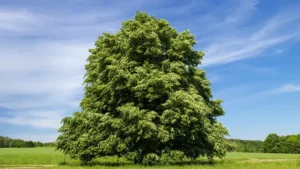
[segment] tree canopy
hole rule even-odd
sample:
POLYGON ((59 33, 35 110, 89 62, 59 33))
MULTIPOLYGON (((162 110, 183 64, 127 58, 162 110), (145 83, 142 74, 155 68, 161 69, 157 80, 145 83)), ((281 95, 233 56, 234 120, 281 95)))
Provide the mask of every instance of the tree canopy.
POLYGON ((263 151, 266 153, 287 153, 300 154, 300 134, 296 135, 294 135, 280 136, 275 133, 270 133, 266 138, 263 144, 263 151))
POLYGON ((116 34, 103 33, 95 43, 95 48, 89 49, 90 55, 85 66, 86 72, 84 79, 85 89, 84 96, 80 104, 82 111, 74 113, 72 117, 67 117, 62 120, 63 126, 59 129, 60 135, 56 142, 58 149, 74 158, 78 158, 87 163, 94 158, 104 156, 122 156, 135 163, 152 164, 166 159, 179 158, 188 158, 193 159, 203 155, 211 159, 215 157, 224 157, 231 146, 223 137, 229 134, 227 130, 216 118, 225 114, 221 104, 221 100, 213 99, 209 81, 204 70, 196 69, 204 55, 201 51, 192 49, 196 43, 195 38, 189 31, 177 32, 165 19, 159 19, 138 11, 134 19, 123 22, 122 27, 116 34))

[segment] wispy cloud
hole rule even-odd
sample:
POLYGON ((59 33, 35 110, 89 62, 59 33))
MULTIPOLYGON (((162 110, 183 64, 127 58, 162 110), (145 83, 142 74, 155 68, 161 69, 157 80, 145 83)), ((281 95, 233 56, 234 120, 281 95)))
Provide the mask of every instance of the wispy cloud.
MULTIPOLYGON (((26 42, 18 41, 13 44, 21 45, 16 48, 12 45, 0 46, 0 50, 3 52, 0 57, 2 61, 0 64, 0 74, 3 78, 0 84, 0 106, 14 109, 31 108, 36 108, 52 106, 70 105, 70 102, 74 102, 73 97, 81 94, 83 88, 82 84, 83 78, 85 61, 88 54, 88 49, 93 47, 92 43, 78 43, 66 41, 41 42, 39 41, 28 44, 20 44, 26 42)), ((78 99, 76 106, 72 103, 76 108, 80 104, 78 99)))
POLYGON ((240 0, 240 5, 232 12, 221 19, 221 21, 215 23, 213 18, 198 25, 209 24, 209 28, 201 29, 200 33, 198 34, 199 40, 204 39, 204 42, 199 44, 206 47, 203 48, 205 55, 203 62, 203 66, 211 66, 229 63, 247 58, 256 57, 262 55, 267 49, 271 49, 277 45, 299 37, 300 32, 295 29, 300 22, 300 14, 290 11, 296 11, 292 9, 288 11, 280 11, 269 18, 262 17, 259 21, 254 22, 251 15, 255 16, 257 1, 249 3, 240 0), (207 31, 215 30, 213 32, 206 33, 207 31), (208 36, 209 34, 209 38, 205 38, 208 36))
POLYGON ((294 84, 285 84, 281 86, 280 87, 270 91, 268 91, 268 93, 273 94, 287 93, 296 92, 300 92, 300 85, 294 84))
POLYGON ((243 42, 238 39, 236 39, 231 42, 220 44, 216 43, 203 51, 206 53, 206 58, 203 62, 203 66, 208 66, 222 64, 230 63, 236 61, 252 57, 256 57, 260 55, 263 51, 273 46, 288 40, 292 38, 292 36, 279 36, 281 37, 266 39, 262 39, 255 41, 249 42, 243 41, 243 42))
MULTIPOLYGON (((15 10, 13 11, 1 11, 0 16, 1 23, 0 26, 0 44, 1 58, 0 67, 0 74, 2 78, 0 85, 0 106, 9 109, 14 110, 9 112, 10 116, 4 116, 0 114, 0 123, 5 123, 19 125, 27 125, 39 128, 58 128, 62 117, 72 113, 74 110, 79 109, 79 103, 83 90, 82 84, 83 80, 85 61, 89 54, 88 49, 93 47, 95 38, 102 32, 111 32, 116 25, 110 25, 111 21, 105 22, 99 25, 93 25, 95 18, 107 20, 104 16, 99 16, 95 14, 85 14, 71 18, 67 16, 56 18, 37 13, 33 14, 27 10, 15 10), (74 34, 76 39, 79 32, 88 37, 86 38, 72 40, 69 35, 74 34), (47 39, 47 36, 62 35, 57 39, 47 39), (38 37, 37 39, 29 38, 21 38, 24 37, 38 37), (91 33, 95 35, 93 38, 89 37, 91 33), (53 114, 50 116, 44 117, 47 114, 53 114), (75 28, 72 30, 72 23, 75 28), (55 27, 55 31, 51 30, 55 27), (81 25, 76 27, 75 25, 81 25)), ((116 20, 114 24, 120 23, 116 20)))
POLYGON ((216 83, 222 81, 222 78, 218 75, 214 75, 207 78, 209 79, 211 83, 216 83))
POLYGON ((56 129, 60 126, 60 122, 63 117, 64 113, 57 111, 50 111, 41 110, 37 111, 26 111, 18 112, 14 111, 12 117, 4 117, 0 115, 0 123, 5 123, 17 125, 27 125, 39 128, 51 128, 56 129))
POLYGON ((23 9, 3 10, 0 9, 0 36, 5 37, 12 37, 16 38, 25 37, 46 38, 48 37, 52 39, 66 39, 79 38, 85 40, 94 38, 98 36, 103 32, 115 32, 120 27, 121 19, 127 17, 122 15, 122 13, 118 11, 113 11, 101 10, 103 11, 107 11, 106 13, 92 12, 83 13, 79 14, 75 14, 55 15, 57 14, 47 15, 42 13, 38 13, 23 9))
POLYGON ((249 73, 260 74, 260 75, 264 74, 269 76, 270 75, 274 75, 278 74, 278 71, 274 68, 269 67, 265 66, 260 66, 252 64, 242 63, 235 63, 237 64, 233 64, 227 67, 229 69, 233 69, 239 71, 246 72, 244 73, 249 73))
POLYGON ((281 54, 286 50, 282 48, 278 49, 277 48, 274 52, 274 54, 278 54, 277 55, 281 54))
POLYGON ((13 11, 15 10, 0 10, 0 30, 3 31, 25 31, 27 26, 34 25, 32 24, 37 24, 38 21, 36 17, 29 12, 24 9, 20 9, 22 10, 13 11))
POLYGON ((133 1, 129 4, 119 0, 115 5, 103 4, 96 10, 92 9, 84 12, 73 12, 57 11, 53 9, 49 12, 42 12, 28 8, 0 7, 0 49, 1 53, 0 58, 0 76, 2 77, 0 85, 0 106, 11 111, 3 113, 4 111, 0 109, 0 123, 6 123, 16 125, 22 125, 43 128, 57 129, 60 125, 61 119, 79 109, 79 105, 83 92, 83 81, 85 61, 89 54, 88 49, 93 48, 96 38, 104 32, 116 32, 121 26, 123 20, 133 16, 135 12, 134 8, 138 8, 149 4, 149 2, 133 1))

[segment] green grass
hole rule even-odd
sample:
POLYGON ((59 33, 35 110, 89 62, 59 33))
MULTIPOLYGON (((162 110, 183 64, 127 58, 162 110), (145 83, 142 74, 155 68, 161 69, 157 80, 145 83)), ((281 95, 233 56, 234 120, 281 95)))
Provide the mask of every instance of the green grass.
POLYGON ((0 148, 0 169, 5 168, 16 168, 22 166, 35 168, 45 168, 49 169, 53 168, 58 169, 87 168, 92 169, 96 168, 101 169, 115 168, 134 169, 146 169, 150 168, 173 169, 300 169, 300 155, 292 154, 275 154, 253 153, 228 153, 227 157, 223 160, 219 160, 214 164, 207 164, 200 161, 198 164, 194 163, 184 164, 179 165, 157 166, 148 167, 146 166, 134 165, 123 160, 121 158, 118 162, 116 158, 103 158, 95 160, 96 165, 88 166, 80 166, 80 162, 77 160, 73 160, 66 156, 67 165, 57 165, 64 161, 64 155, 60 152, 54 150, 54 148, 0 148), (53 166, 42 166, 42 165, 55 165, 53 166), (32 165, 41 165, 41 167, 34 166, 32 165))
MULTIPOLYGON (((0 148, 0 165, 21 164, 57 164, 63 161, 64 160, 64 156, 61 152, 57 151, 56 152, 54 148, 0 148)), ((66 162, 72 162, 76 160, 71 160, 70 158, 66 157, 66 162)))
POLYGON ((243 153, 236 152, 232 153, 228 153, 226 157, 226 159, 236 159, 240 160, 249 159, 300 159, 300 154, 280 154, 262 153, 243 153))
MULTIPOLYGON (((149 167, 133 165, 115 167, 101 166, 97 166, 87 167, 90 169, 110 169, 114 168, 131 169, 181 169, 299 169, 300 165, 295 162, 286 162, 282 163, 274 162, 272 163, 255 163, 247 164, 231 163, 227 163, 212 165, 196 165, 176 166, 155 166, 149 167)), ((79 169, 79 168, 83 168, 85 167, 80 167, 62 166, 58 166, 60 167, 55 167, 55 169, 70 169, 74 168, 79 169)))

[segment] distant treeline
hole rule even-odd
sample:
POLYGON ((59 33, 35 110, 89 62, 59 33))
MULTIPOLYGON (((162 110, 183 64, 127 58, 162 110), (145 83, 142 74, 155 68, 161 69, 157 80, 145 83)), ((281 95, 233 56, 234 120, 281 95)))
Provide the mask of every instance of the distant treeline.
POLYGON ((237 152, 254 152, 275 153, 283 153, 300 154, 300 134, 294 135, 280 136, 274 133, 268 135, 264 141, 245 140, 233 139, 228 139, 228 141, 233 142, 234 142, 237 146, 235 150, 237 152))
MULTIPOLYGON (((31 147, 54 147, 55 145, 55 143, 54 142, 50 142, 46 143, 30 141, 26 141, 19 139, 13 139, 8 137, 0 136, 0 148, 12 148, 31 147)), ((228 141, 233 142, 237 145, 237 148, 234 150, 237 152, 262 152, 262 146, 263 142, 261 141, 246 140, 232 139, 228 139, 228 141)))
POLYGON ((232 142, 236 144, 237 146, 235 150, 237 152, 262 152, 263 145, 263 141, 255 140, 248 140, 232 139, 228 139, 229 142, 232 142))
POLYGON ((30 141, 26 141, 19 139, 13 139, 8 137, 0 136, 0 148, 13 148, 30 147, 41 147, 54 146, 54 143, 46 143, 30 141))
MULTIPOLYGON (((278 136, 280 135, 274 134, 269 134, 265 140, 266 141, 252 140, 228 139, 227 140, 236 144, 237 146, 235 150, 237 152, 251 152, 278 153, 289 153, 300 154, 300 134, 296 135, 278 136)), ((26 141, 19 139, 13 139, 8 137, 0 136, 0 148, 11 148, 32 147, 54 147, 55 143, 54 142, 50 142, 46 143, 30 141, 26 141)))
POLYGON ((287 153, 300 154, 300 134, 296 135, 279 136, 279 135, 272 133, 274 134, 269 134, 265 140, 263 146, 263 152, 268 153, 287 153))

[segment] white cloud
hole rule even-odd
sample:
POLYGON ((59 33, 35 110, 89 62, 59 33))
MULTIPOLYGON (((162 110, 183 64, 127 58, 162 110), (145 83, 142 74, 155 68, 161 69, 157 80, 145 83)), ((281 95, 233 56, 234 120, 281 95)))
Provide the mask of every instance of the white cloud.
POLYGON ((222 79, 219 75, 215 74, 209 74, 208 73, 207 78, 212 84, 222 81, 222 79))
POLYGON ((289 36, 283 36, 279 37, 266 39, 261 39, 257 41, 247 42, 247 39, 243 42, 242 42, 238 39, 231 42, 226 43, 222 44, 221 43, 217 43, 211 46, 204 50, 204 53, 206 53, 206 57, 203 63, 204 66, 208 66, 220 64, 224 64, 244 59, 252 57, 256 57, 260 54, 266 49, 283 42, 291 39, 293 37, 289 36))
POLYGON ((268 93, 274 94, 287 93, 296 92, 300 92, 300 85, 292 84, 285 84, 280 87, 276 89, 269 91, 268 93))
POLYGON ((29 12, 23 9, 16 11, 9 10, 1 11, 0 12, 0 30, 3 31, 22 31, 27 30, 28 26, 32 25, 37 23, 37 18, 29 12))
POLYGON ((94 43, 98 36, 105 32, 115 32, 121 27, 121 23, 127 16, 127 14, 133 15, 136 12, 128 13, 128 10, 149 4, 141 1, 133 1, 129 4, 121 1, 113 6, 99 6, 100 9, 87 11, 82 13, 72 13, 52 11, 51 13, 38 12, 28 9, 6 8, 0 8, 0 49, 1 53, 0 58, 0 74, 1 78, 0 89, 0 106, 12 110, 6 113, 6 116, 0 116, 0 123, 4 123, 41 128, 57 129, 60 125, 61 119, 79 109, 79 103, 82 97, 83 89, 84 66, 89 55, 88 50, 94 47, 94 43))
POLYGON ((286 50, 281 48, 280 49, 276 49, 274 52, 274 54, 278 54, 277 55, 281 54, 286 50))
POLYGON ((293 39, 299 36, 300 32, 295 29, 300 21, 300 14, 298 13, 287 11, 283 11, 279 12, 268 19, 263 18, 254 25, 250 25, 251 15, 255 14, 257 2, 248 4, 241 1, 241 3, 236 10, 225 16, 219 23, 214 17, 209 17, 212 19, 206 19, 204 23, 199 23, 200 26, 209 24, 207 28, 202 30, 197 34, 200 40, 205 56, 201 66, 211 66, 229 63, 248 58, 260 56, 268 49, 275 47, 275 46, 293 39), (248 22, 247 27, 242 25, 248 22), (201 43, 201 38, 205 41, 201 43), (208 34, 210 38, 206 38, 208 34), (210 24, 213 24, 212 28, 210 24))
POLYGON ((17 125, 28 125, 39 128, 51 128, 56 129, 60 127, 60 123, 62 118, 63 118, 64 113, 57 111, 24 111, 20 112, 14 112, 13 117, 1 117, 0 115, 0 123, 5 123, 17 125))
POLYGON ((240 63, 235 63, 237 64, 233 64, 227 67, 227 68, 232 69, 232 68, 236 70, 237 71, 242 71, 246 73, 250 73, 261 74, 259 75, 264 74, 269 76, 270 75, 274 75, 278 74, 278 72, 275 68, 258 66, 254 64, 240 63))
MULTIPOLYGON (((52 18, 37 14, 32 14, 28 11, 2 12, 0 16, 1 21, 6 17, 5 23, 2 22, 0 26, 0 31, 6 31, 12 33, 14 38, 9 38, 5 35, 0 34, 3 38, 0 39, 0 49, 1 53, 0 58, 0 76, 2 77, 0 85, 0 106, 6 108, 14 110, 9 112, 10 116, 6 117, 0 117, 0 123, 31 126, 38 128, 49 128, 56 129, 60 126, 60 122, 63 117, 72 113, 75 109, 79 109, 79 104, 83 89, 82 85, 83 81, 85 61, 89 54, 88 49, 92 48, 96 37, 80 40, 64 39, 64 35, 59 39, 43 39, 35 39, 31 40, 23 39, 21 35, 27 35, 32 36, 36 30, 39 35, 51 34, 51 32, 46 32, 51 28, 43 29, 49 22, 51 27, 56 27, 55 34, 62 34, 67 31, 66 27, 59 24, 60 20, 63 22, 63 18, 59 18, 54 24, 50 22, 52 18), (29 24, 37 24, 34 28, 27 26, 29 24), (40 21, 45 18, 45 22, 38 23, 34 21, 40 21)), ((99 32, 96 31, 100 25, 90 26, 94 19, 91 15, 84 15, 78 18, 85 21, 87 25, 79 20, 82 26, 74 32, 91 33, 91 29, 96 34, 106 30, 111 31, 110 23, 106 26, 104 22, 99 32)), ((75 33, 71 31, 68 33, 75 33)))
MULTIPOLYGON (((79 94, 83 89, 82 83, 83 81, 85 61, 89 54, 88 49, 93 47, 92 43, 81 44, 66 42, 55 41, 53 42, 38 42, 31 44, 31 48, 29 45, 20 45, 20 47, 17 51, 13 46, 0 46, 0 50, 4 51, 0 57, 0 74, 2 78, 2 83, 0 83, 0 106, 14 109, 27 108, 36 108, 50 106, 68 104, 75 101, 71 99, 75 94, 79 94), (36 96, 36 99, 17 97, 21 95, 30 96, 36 96), (14 99, 7 99, 10 95, 14 99)), ((76 107, 78 107, 79 101, 78 99, 77 102, 76 107)))
POLYGON ((89 11, 85 13, 77 14, 72 13, 70 14, 58 14, 54 13, 50 14, 38 13, 23 9, 3 10, 0 9, 0 37, 8 38, 17 38, 18 40, 22 37, 49 37, 53 39, 57 38, 61 40, 65 39, 72 40, 76 39, 77 41, 89 39, 94 41, 102 32, 115 32, 121 25, 122 18, 126 17, 126 15, 122 15, 121 11, 109 9, 102 9, 101 12, 97 12, 89 11))

